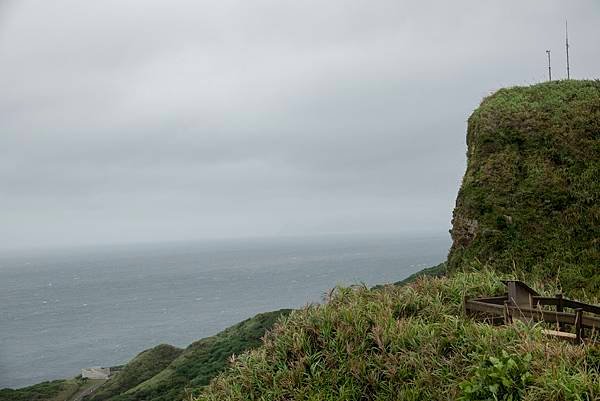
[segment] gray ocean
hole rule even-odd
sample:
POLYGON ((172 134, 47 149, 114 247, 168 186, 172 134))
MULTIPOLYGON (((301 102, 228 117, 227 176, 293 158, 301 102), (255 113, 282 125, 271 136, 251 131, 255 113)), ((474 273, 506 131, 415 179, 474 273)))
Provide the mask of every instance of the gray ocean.
POLYGON ((112 366, 124 363, 141 351, 161 342, 183 347, 198 339, 208 336, 257 313, 282 308, 298 308, 312 302, 320 302, 325 292, 334 286, 361 283, 369 285, 398 281, 419 270, 444 260, 450 244, 448 233, 424 236, 326 236, 310 238, 231 240, 104 247, 4 253, 0 255, 0 387, 20 387, 46 380, 76 376, 84 366, 112 366))

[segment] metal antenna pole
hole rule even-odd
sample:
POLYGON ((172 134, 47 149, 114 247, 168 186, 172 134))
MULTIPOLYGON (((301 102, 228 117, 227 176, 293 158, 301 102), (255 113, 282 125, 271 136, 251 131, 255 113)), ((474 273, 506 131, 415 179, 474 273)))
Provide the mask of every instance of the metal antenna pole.
POLYGON ((549 81, 552 81, 551 68, 551 52, 550 50, 546 50, 547 55, 548 59, 548 69, 549 81))
POLYGON ((570 68, 569 53, 569 49, 568 30, 568 22, 566 19, 565 24, 566 44, 566 59, 567 75, 567 79, 570 79, 570 68))

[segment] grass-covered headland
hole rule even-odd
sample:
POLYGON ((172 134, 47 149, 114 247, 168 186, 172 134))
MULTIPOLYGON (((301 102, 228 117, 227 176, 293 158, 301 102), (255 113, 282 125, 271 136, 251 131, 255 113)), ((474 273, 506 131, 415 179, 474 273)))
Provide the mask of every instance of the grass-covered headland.
POLYGON ((453 244, 448 260, 450 271, 476 260, 490 265, 498 271, 523 273, 550 280, 558 279, 566 291, 597 294, 600 290, 600 81, 579 81, 571 80, 550 82, 531 86, 502 89, 485 99, 469 119, 467 136, 468 154, 467 168, 454 210, 452 234, 453 244))

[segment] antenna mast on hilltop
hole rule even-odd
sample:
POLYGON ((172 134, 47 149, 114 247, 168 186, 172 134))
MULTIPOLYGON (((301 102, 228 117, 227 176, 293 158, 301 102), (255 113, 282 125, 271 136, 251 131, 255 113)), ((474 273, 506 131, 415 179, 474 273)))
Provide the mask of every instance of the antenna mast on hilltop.
POLYGON ((552 81, 551 68, 551 52, 550 50, 546 50, 548 61, 548 69, 549 81, 552 81))
POLYGON ((570 69, 569 54, 569 50, 568 31, 568 20, 565 21, 565 25, 566 43, 565 41, 566 47, 566 61, 567 75, 567 79, 570 79, 570 69))

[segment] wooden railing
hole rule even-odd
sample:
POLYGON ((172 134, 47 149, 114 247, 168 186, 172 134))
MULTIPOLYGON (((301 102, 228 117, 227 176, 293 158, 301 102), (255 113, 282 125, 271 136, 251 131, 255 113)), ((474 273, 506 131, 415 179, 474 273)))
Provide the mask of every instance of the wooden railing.
POLYGON ((556 306, 562 308, 583 309, 584 312, 587 312, 600 315, 600 306, 592 305, 577 301, 564 298, 560 294, 555 297, 532 296, 534 306, 539 305, 545 306, 546 305, 556 306))
POLYGON ((585 330, 600 332, 600 317, 585 315, 584 313, 600 314, 600 307, 572 300, 566 299, 561 296, 553 297, 532 296, 529 307, 516 306, 509 301, 507 296, 480 298, 470 300, 465 298, 464 309, 467 314, 483 314, 491 317, 493 321, 499 321, 509 325, 515 319, 537 322, 555 323, 561 330, 546 330, 551 334, 580 341, 584 338, 585 330), (575 327, 575 333, 568 333, 563 331, 567 325, 575 327), (542 309, 547 305, 556 306, 556 310, 542 309), (574 309, 574 313, 565 312, 564 308, 574 309))

